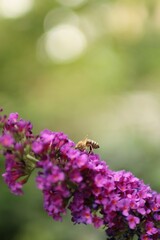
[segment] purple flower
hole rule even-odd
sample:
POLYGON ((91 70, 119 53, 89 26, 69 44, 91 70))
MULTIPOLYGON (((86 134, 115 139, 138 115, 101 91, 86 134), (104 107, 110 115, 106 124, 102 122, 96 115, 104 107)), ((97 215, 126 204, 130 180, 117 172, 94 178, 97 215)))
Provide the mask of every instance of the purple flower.
POLYGON ((104 224, 103 219, 95 215, 95 216, 92 217, 92 221, 95 228, 99 228, 104 224))
POLYGON ((119 208, 124 216, 129 216, 130 206, 130 200, 128 199, 124 199, 126 198, 119 200, 118 205, 118 210, 119 208))
POLYGON ((108 179, 107 179, 105 175, 103 175, 100 173, 101 174, 97 174, 95 177, 95 185, 98 187, 104 187, 104 186, 107 182, 108 179))
POLYGON ((88 157, 87 154, 81 154, 81 156, 80 154, 78 158, 77 156, 76 163, 79 168, 80 168, 84 166, 85 166, 88 161, 88 157))
POLYGON ((143 234, 140 239, 143 240, 152 240, 154 239, 145 234, 143 234))
POLYGON ((79 220, 79 224, 81 221, 81 223, 90 224, 92 223, 92 215, 91 211, 89 207, 85 207, 82 211, 79 212, 80 216, 79 220))
POLYGON ((25 178, 19 180, 20 178, 25 176, 28 174, 25 171, 25 163, 23 162, 17 162, 14 155, 10 153, 6 153, 5 157, 6 159, 6 172, 3 174, 2 175, 4 179, 4 180, 9 187, 12 193, 19 195, 23 194, 22 189, 22 187, 25 182, 25 178))
POLYGON ((2 136, 0 136, 0 144, 4 147, 9 147, 13 145, 14 141, 14 140, 12 136, 9 134, 7 133, 2 136))
POLYGON ((154 218, 156 221, 160 221, 160 212, 155 214, 154 213, 154 218))
POLYGON ((129 224, 130 229, 135 229, 137 224, 139 224, 140 220, 139 218, 132 215, 128 215, 127 218, 126 218, 129 224))
POLYGON ((37 165, 42 166, 43 166, 45 170, 44 169, 44 173, 42 173, 40 172, 36 180, 37 181, 37 185, 39 189, 44 190, 52 188, 52 186, 56 183, 60 183, 58 182, 64 181, 65 177, 64 173, 61 170, 58 166, 53 165, 50 161, 47 160, 43 162, 43 165, 39 164, 37 165))
POLYGON ((64 203, 63 198, 59 192, 53 192, 50 190, 45 190, 44 192, 43 190, 44 196, 44 207, 45 209, 48 213, 48 215, 53 217, 53 219, 58 221, 62 221, 61 213, 62 214, 66 214, 65 204, 64 203))
POLYGON ((158 231, 157 227, 156 229, 153 222, 149 221, 150 222, 147 222, 145 226, 147 235, 151 236, 152 235, 156 234, 158 231))
POLYGON ((43 130, 40 134, 41 141, 45 144, 51 144, 53 140, 54 138, 55 140, 55 134, 49 130, 47 129, 45 130, 43 130))
POLYGON ((42 152, 43 150, 43 144, 40 142, 37 141, 32 144, 32 149, 35 154, 38 154, 42 152))
POLYGON ((12 133, 12 135, 16 134, 17 135, 20 137, 24 137, 29 138, 33 137, 32 132, 32 124, 28 121, 26 121, 22 119, 19 120, 19 116, 18 113, 11 113, 8 118, 7 118, 3 127, 4 132, 6 131, 12 133))
POLYGON ((6 172, 2 175, 4 179, 4 180, 10 189, 13 194, 19 195, 23 193, 22 190, 23 184, 27 181, 29 176, 33 169, 34 169, 35 165, 27 156, 30 151, 32 142, 35 138, 32 133, 32 127, 31 123, 22 119, 17 119, 19 118, 18 113, 11 113, 7 119, 7 116, 0 116, 0 122, 3 123, 2 128, 2 132, 0 136, 0 145, 2 148, 2 153, 4 156, 6 162, 5 163, 6 172))
POLYGON ((73 183, 75 182, 76 183, 80 183, 83 179, 80 173, 81 172, 76 169, 74 169, 74 170, 70 172, 69 177, 73 183))
POLYGON ((8 124, 10 124, 10 125, 17 122, 18 118, 19 118, 19 114, 17 113, 11 113, 8 118, 8 124))

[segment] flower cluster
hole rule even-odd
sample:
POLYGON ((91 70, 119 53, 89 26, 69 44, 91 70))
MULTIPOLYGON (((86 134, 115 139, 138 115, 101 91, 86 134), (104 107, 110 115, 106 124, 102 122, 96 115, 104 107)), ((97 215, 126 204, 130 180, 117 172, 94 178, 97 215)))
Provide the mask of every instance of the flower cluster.
POLYGON ((6 172, 2 175, 4 179, 4 180, 9 187, 12 193, 17 194, 15 195, 20 195, 24 192, 22 192, 22 187, 23 185, 27 180, 31 172, 35 166, 36 165, 27 158, 27 154, 30 152, 32 141, 34 140, 34 136, 32 134, 32 127, 31 123, 22 119, 19 120, 19 118, 18 113, 11 113, 7 119, 7 116, 0 116, 0 123, 2 127, 2 132, 0 136, 0 145, 2 148, 2 154, 4 155, 6 162, 5 161, 5 166, 6 172))
POLYGON ((110 170, 104 161, 101 161, 98 155, 74 148, 75 144, 68 139, 63 133, 56 133, 48 130, 44 130, 32 145, 32 149, 39 160, 38 167, 42 168, 36 179, 38 188, 43 191, 44 199, 44 207, 48 214, 56 220, 62 220, 62 215, 66 213, 66 208, 70 209, 72 217, 72 222, 77 223, 92 224, 97 228, 101 226, 105 226, 107 235, 112 239, 128 239, 136 234, 141 239, 146 240, 149 239, 160 239, 160 195, 154 191, 131 173, 123 171, 114 172, 110 170))
POLYGON ((71 210, 72 220, 74 223, 93 224, 95 228, 103 227, 107 235, 107 239, 114 240, 131 239, 135 236, 142 240, 156 240, 160 239, 160 194, 154 191, 141 180, 135 177, 132 173, 124 171, 113 171, 107 166, 105 161, 102 161, 98 155, 86 150, 75 149, 75 143, 70 140, 64 133, 47 130, 42 131, 39 136, 34 137, 31 132, 31 127, 30 123, 23 120, 18 120, 18 114, 11 114, 9 118, 1 117, 0 122, 3 122, 3 131, 0 140, 0 144, 5 149, 4 153, 6 160, 6 172, 2 175, 13 193, 18 194, 22 193, 22 185, 27 179, 33 169, 35 168, 39 169, 36 179, 37 187, 42 191, 44 200, 44 207, 48 214, 55 220, 61 220, 67 209, 71 210))

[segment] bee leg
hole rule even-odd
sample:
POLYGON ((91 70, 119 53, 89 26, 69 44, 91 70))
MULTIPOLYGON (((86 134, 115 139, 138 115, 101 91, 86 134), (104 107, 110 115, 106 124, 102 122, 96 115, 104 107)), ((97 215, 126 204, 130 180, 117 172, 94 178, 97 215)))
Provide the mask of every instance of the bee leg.
POLYGON ((89 154, 93 152, 93 149, 91 145, 89 145, 89 154))

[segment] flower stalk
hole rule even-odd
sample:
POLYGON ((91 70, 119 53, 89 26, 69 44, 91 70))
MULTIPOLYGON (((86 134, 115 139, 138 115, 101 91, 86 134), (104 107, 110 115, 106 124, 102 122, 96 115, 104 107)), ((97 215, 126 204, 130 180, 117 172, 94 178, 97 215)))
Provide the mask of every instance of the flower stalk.
POLYGON ((39 163, 39 160, 29 154, 27 154, 26 157, 28 160, 36 164, 38 161, 39 163))

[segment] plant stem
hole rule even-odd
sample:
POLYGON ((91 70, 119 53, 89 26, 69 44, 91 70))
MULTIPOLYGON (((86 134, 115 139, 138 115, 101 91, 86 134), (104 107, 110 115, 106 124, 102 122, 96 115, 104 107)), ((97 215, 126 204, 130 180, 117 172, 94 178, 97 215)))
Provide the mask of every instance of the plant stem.
POLYGON ((26 158, 27 156, 27 160, 28 159, 34 163, 37 163, 39 160, 29 154, 27 154, 26 158))

